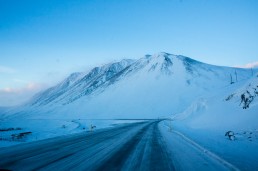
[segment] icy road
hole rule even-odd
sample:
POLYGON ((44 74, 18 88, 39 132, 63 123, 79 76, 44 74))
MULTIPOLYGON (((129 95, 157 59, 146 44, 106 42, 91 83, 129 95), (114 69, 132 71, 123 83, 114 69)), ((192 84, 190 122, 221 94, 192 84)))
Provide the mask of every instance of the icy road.
POLYGON ((199 149, 182 137, 177 134, 172 132, 168 132, 167 128, 160 121, 147 121, 122 125, 111 128, 99 130, 92 132, 88 132, 50 139, 0 149, 0 168, 14 170, 97 170, 101 171, 108 170, 159 170, 163 171, 172 170, 231 170, 235 168, 231 168, 199 149))

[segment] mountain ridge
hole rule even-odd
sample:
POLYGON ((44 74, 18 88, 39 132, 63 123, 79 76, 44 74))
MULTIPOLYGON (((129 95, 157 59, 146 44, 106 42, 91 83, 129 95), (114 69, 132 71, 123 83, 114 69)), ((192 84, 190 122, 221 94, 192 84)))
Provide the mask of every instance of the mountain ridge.
POLYGON ((226 86, 230 86, 230 75, 237 73, 239 82, 250 78, 249 70, 236 68, 211 65, 180 55, 175 55, 162 52, 152 55, 147 55, 137 60, 125 59, 96 67, 86 73, 82 72, 73 73, 57 85, 37 94, 26 105, 26 107, 20 107, 17 113, 21 114, 36 113, 41 116, 50 115, 59 115, 67 114, 67 117, 86 117, 90 113, 89 117, 105 118, 114 117, 118 118, 129 117, 144 118, 142 117, 152 118, 161 115, 168 115, 171 113, 178 113, 182 111, 194 101, 198 97, 226 86), (71 115, 75 110, 78 116, 71 115))
POLYGON ((77 89, 80 93, 76 97, 70 98, 70 101, 63 104, 68 104, 81 97, 86 95, 90 95, 94 90, 94 88, 99 88, 97 87, 104 86, 109 80, 110 82, 114 81, 114 82, 118 79, 120 75, 128 75, 130 72, 139 70, 144 67, 146 67, 152 60, 152 64, 149 68, 148 72, 154 71, 158 67, 160 71, 164 74, 172 74, 171 67, 173 67, 173 61, 176 58, 182 61, 186 69, 189 73, 199 75, 196 71, 196 64, 198 67, 202 67, 202 65, 209 65, 212 67, 220 67, 214 65, 206 64, 188 57, 180 55, 175 55, 163 52, 152 55, 146 55, 138 60, 124 59, 120 61, 103 65, 99 67, 95 67, 86 74, 81 72, 73 73, 63 81, 57 85, 48 89, 42 93, 38 94, 39 98, 35 97, 31 105, 45 105, 53 101, 60 96, 64 96, 63 94, 68 91, 71 96, 75 92, 70 89, 77 89), (45 93, 47 96, 51 96, 44 102, 40 102, 42 97, 45 93), (82 89, 86 89, 85 91, 82 89))

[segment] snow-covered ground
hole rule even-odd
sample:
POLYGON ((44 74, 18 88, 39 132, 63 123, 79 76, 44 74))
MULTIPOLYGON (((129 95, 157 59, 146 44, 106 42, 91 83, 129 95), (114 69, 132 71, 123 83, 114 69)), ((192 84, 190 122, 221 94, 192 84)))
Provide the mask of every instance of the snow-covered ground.
POLYGON ((97 129, 105 128, 123 124, 136 122, 140 122, 143 120, 99 120, 91 119, 93 120, 79 119, 26 119, 18 120, 14 119, 12 120, 6 120, 0 121, 0 147, 4 147, 18 144, 50 138, 70 134, 77 133, 87 131, 93 131, 97 129), (12 138, 13 133, 17 135, 26 132, 32 132, 27 134, 20 138, 12 138), (96 126, 95 128, 91 129, 91 126, 96 126))
POLYGON ((159 126, 159 128, 168 148, 167 149, 170 154, 171 158, 172 156, 174 167, 175 165, 176 170, 216 170, 239 170, 237 167, 222 158, 194 141, 183 134, 182 133, 175 130, 174 126, 172 130, 171 124, 167 121, 163 121, 159 126), (194 166, 193 168, 193 164, 194 162, 194 166))
MULTIPOLYGON (((217 130, 199 129, 192 128, 177 122, 172 122, 172 130, 178 131, 195 142, 202 147, 204 147, 224 160, 231 163, 241 170, 257 170, 258 166, 257 162, 258 152, 258 130, 242 131, 236 132, 236 139, 233 141, 229 140, 225 135, 226 130, 222 131, 217 130), (253 137, 251 142, 249 137, 253 137)), ((168 127, 165 128, 169 129, 168 127)), ((169 125, 169 123, 166 124, 169 125)))
POLYGON ((257 92, 258 78, 256 75, 249 79, 230 85, 208 95, 201 97, 194 102, 183 112, 176 115, 172 116, 170 121, 165 121, 165 123, 168 127, 172 125, 172 129, 181 132, 188 137, 207 149, 233 164, 242 170, 257 170, 258 168, 257 160, 258 156, 258 125, 257 121, 258 115, 258 96, 257 92), (252 96, 248 108, 243 109, 243 104, 241 96, 243 94, 248 94, 244 97, 248 97, 252 96), (228 136, 225 135, 227 131, 231 131, 235 134, 231 141, 228 136))
MULTIPOLYGON (((112 120, 116 119, 144 119, 171 118, 173 128, 182 133, 204 147, 243 170, 258 170, 255 160, 258 156, 258 77, 257 69, 245 69, 210 65, 182 56, 163 53, 153 55, 148 55, 138 60, 124 60, 94 68, 88 73, 73 73, 61 83, 38 94, 25 105, 10 109, 0 109, 0 129, 15 128, 11 131, 0 131, 2 139, 0 146, 11 145, 18 142, 6 141, 13 134, 23 132, 33 132, 25 136, 24 141, 31 141, 83 131, 88 131, 91 124, 101 128, 107 127, 113 124, 131 122, 127 120, 112 120), (232 131, 234 135, 234 142, 225 135, 226 131, 232 131), (96 120, 98 119, 111 119, 109 120, 96 120)), ((170 121, 165 121, 168 126, 170 121)))
POLYGON ((111 128, 104 129, 93 132, 87 132, 76 134, 50 139, 25 144, 11 148, 2 148, 0 151, 0 167, 11 170, 69 170, 164 170, 169 171, 180 170, 184 171, 193 170, 225 171, 232 170, 236 170, 233 165, 217 157, 206 150, 201 150, 195 147, 192 142, 183 138, 177 134, 172 134, 162 125, 160 125, 160 120, 151 120, 147 122, 128 124, 111 128))

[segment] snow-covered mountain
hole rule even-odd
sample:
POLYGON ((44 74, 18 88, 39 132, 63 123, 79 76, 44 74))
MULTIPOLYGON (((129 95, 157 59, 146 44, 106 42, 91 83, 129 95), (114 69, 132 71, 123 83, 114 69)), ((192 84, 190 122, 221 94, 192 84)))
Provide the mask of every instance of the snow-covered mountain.
POLYGON ((249 80, 242 86, 238 89, 231 93, 225 100, 228 101, 234 101, 234 102, 239 104, 243 109, 247 109, 252 106, 258 104, 258 98, 257 100, 258 94, 258 72, 255 76, 249 80))
POLYGON ((165 53, 159 53, 154 55, 146 55, 142 58, 138 60, 131 60, 127 59, 94 68, 86 73, 74 73, 57 85, 35 95, 31 101, 25 105, 9 112, 8 117, 13 116, 24 116, 32 118, 152 118, 163 117, 176 114, 181 112, 191 105, 193 101, 200 97, 208 94, 215 93, 221 89, 233 86, 232 82, 243 82, 253 76, 250 70, 237 68, 216 66, 203 63, 184 56, 165 53))
MULTIPOLYGON (((246 159, 250 160, 249 154, 257 149, 257 145, 250 146, 250 142, 257 142, 258 128, 257 124, 258 98, 257 92, 258 88, 258 70, 243 69, 237 68, 216 66, 200 62, 184 56, 165 53, 160 53, 153 55, 147 55, 138 60, 130 60, 128 59, 110 63, 99 67, 94 68, 88 72, 73 73, 68 77, 57 85, 39 93, 32 98, 27 104, 11 108, 0 108, 0 124, 2 130, 14 130, 2 132, 0 138, 7 141, 0 141, 0 146, 7 146, 21 143, 20 141, 12 141, 12 134, 23 132, 32 132, 32 135, 27 137, 24 141, 34 141, 62 135, 86 131, 93 124, 100 128, 107 127, 111 124, 130 122, 135 122, 123 119, 132 119, 156 118, 161 117, 172 118, 173 129, 180 131, 202 144, 217 152, 223 156, 226 150, 229 156, 245 156, 246 159), (240 141, 250 148, 244 154, 237 150, 232 149, 240 149, 236 142, 236 148, 231 146, 225 136, 225 132, 230 130, 234 131, 240 141), (214 143, 221 147, 219 151, 215 148, 209 145, 214 143), (122 119, 124 120, 111 120, 109 119, 122 119), (226 144, 228 149, 223 149, 226 144), (231 154, 232 150, 237 153, 231 154)), ((171 125, 171 121, 164 121, 165 124, 171 125)))
POLYGON ((76 100, 84 96, 90 95, 97 90, 108 86, 109 85, 114 83, 120 72, 121 73, 135 61, 128 59, 127 60, 123 60, 119 62, 116 62, 99 67, 94 68, 88 73, 73 73, 67 78, 63 81, 57 85, 45 91, 38 94, 34 97, 30 103, 34 106, 39 106, 51 104, 63 104, 63 105, 71 103, 76 100))

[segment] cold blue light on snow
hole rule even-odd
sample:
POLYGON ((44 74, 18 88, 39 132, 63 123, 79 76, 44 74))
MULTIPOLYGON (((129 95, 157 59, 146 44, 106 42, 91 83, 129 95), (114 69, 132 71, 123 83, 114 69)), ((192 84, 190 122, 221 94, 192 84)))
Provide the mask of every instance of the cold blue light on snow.
POLYGON ((232 66, 244 64, 257 61, 258 27, 258 1, 253 0, 243 1, 230 0, 226 1, 218 0, 207 1, 203 0, 194 1, 186 0, 127 0, 92 0, 88 1, 76 0, 36 0, 7 0, 0 0, 0 74, 1 83, 0 88, 25 86, 30 82, 41 82, 46 83, 57 80, 71 72, 84 70, 88 67, 105 63, 112 60, 124 58, 139 58, 148 53, 151 54, 164 51, 171 53, 185 55, 207 63, 232 66))

